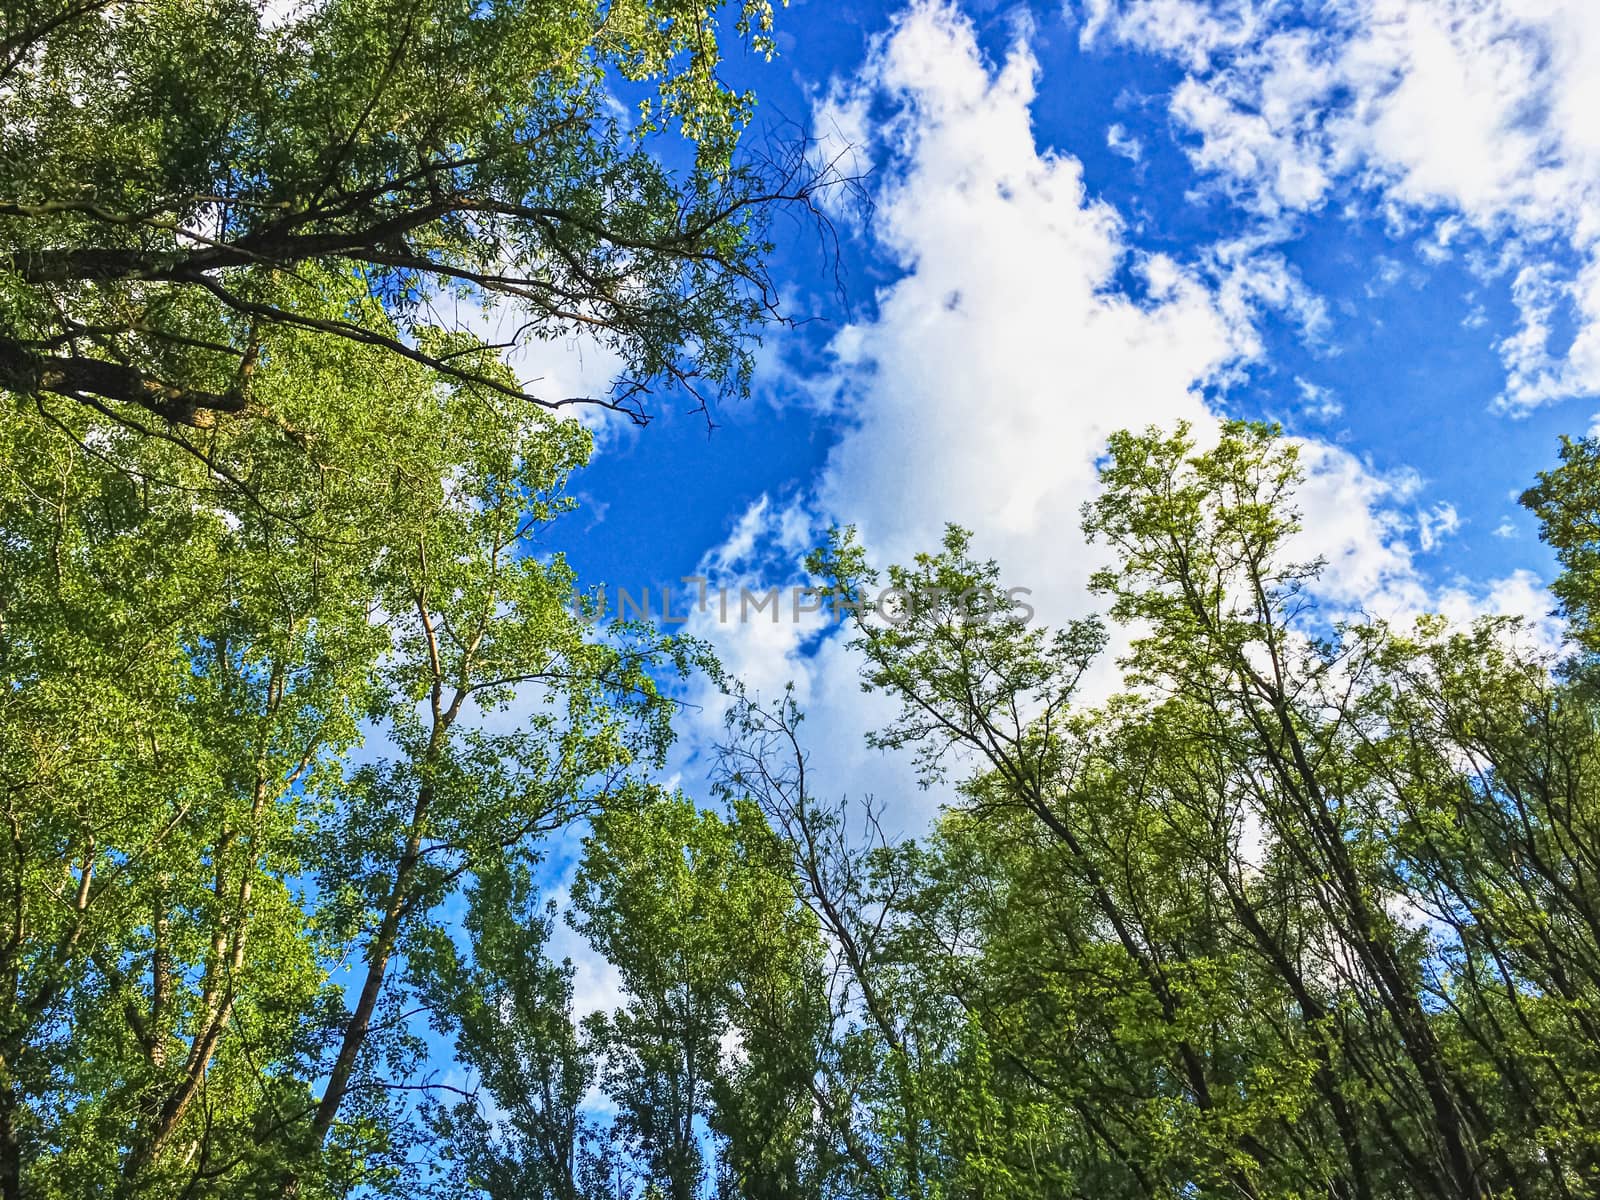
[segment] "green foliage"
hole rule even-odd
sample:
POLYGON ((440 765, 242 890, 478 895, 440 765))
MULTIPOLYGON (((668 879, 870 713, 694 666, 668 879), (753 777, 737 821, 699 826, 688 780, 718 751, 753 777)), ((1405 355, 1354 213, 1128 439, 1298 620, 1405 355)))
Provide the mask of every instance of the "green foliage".
POLYGON ((703 1145, 709 1134, 718 1141, 724 1194, 794 1197, 812 1194, 810 1068, 825 1013, 820 1008, 820 947, 811 915, 796 903, 784 850, 753 805, 737 805, 728 820, 672 795, 633 811, 613 809, 598 821, 573 889, 576 926, 619 972, 628 1004, 612 1013, 596 1013, 587 1024, 591 1039, 605 1057, 604 1083, 619 1107, 618 1132, 641 1161, 647 1189, 682 1200, 699 1195, 706 1172, 703 1145))
POLYGON ((437 925, 433 914, 466 879, 528 859, 543 834, 606 804, 634 770, 656 761, 670 732, 655 673, 691 666, 700 652, 637 629, 598 634, 571 611, 572 575, 561 559, 529 552, 546 526, 569 508, 562 484, 587 453, 588 437, 574 424, 510 417, 479 391, 435 392, 422 373, 367 353, 349 362, 344 386, 411 387, 413 419, 391 429, 353 393, 308 451, 252 424, 213 439, 217 461, 241 464, 242 490, 176 447, 91 423, 8 426, 3 520, 11 548, 3 589, 6 682, 0 773, 8 815, 3 1078, 14 1165, 35 1195, 98 1189, 117 1177, 143 1191, 202 1187, 319 1190, 323 1147, 351 1182, 401 1181, 405 1105, 386 1090, 411 1036, 392 1019, 407 995, 390 964, 437 925), (355 965, 349 1011, 335 967, 355 965))
POLYGON ((488 861, 479 868, 464 926, 471 941, 470 954, 463 954, 443 929, 434 929, 412 953, 410 966, 440 1030, 454 1033, 457 1062, 476 1072, 498 1115, 490 1117, 476 1095, 464 1094, 439 1102, 431 1115, 433 1129, 450 1161, 450 1190, 479 1192, 496 1200, 568 1200, 604 1194, 591 1180, 605 1166, 598 1152, 599 1128, 583 1106, 598 1072, 595 1052, 573 1021, 573 967, 551 962, 544 953, 555 914, 539 909, 530 871, 488 861))
MULTIPOLYGON (((531 957, 517 1002, 551 1023, 562 985, 487 907, 523 896, 543 838, 630 795, 672 736, 660 680, 708 662, 702 650, 641 627, 592 628, 571 611, 576 581, 546 531, 571 505, 564 482, 589 454, 588 433, 541 410, 591 398, 642 418, 651 388, 743 388, 753 335, 770 314, 760 229, 770 202, 810 195, 800 176, 754 172, 735 152, 753 100, 718 81, 720 12, 667 0, 577 4, 67 2, 8 4, 0 28, 0 677, 0 897, 0 1196, 400 1192, 415 1182, 424 1105, 414 1001, 462 1034, 464 1058, 501 1053, 483 1009, 450 1007, 436 977, 449 966, 492 991, 531 957), (477 306, 516 311, 517 343, 586 333, 622 363, 608 397, 531 396, 486 338, 477 306), (439 943, 468 887, 484 957, 451 966, 439 943), (612 93, 642 101, 636 117, 618 111, 612 93)), ((736 35, 770 54, 770 9, 756 0, 731 13, 736 35)), ((588 1069, 574 1041, 551 1050, 573 1081, 588 1069)), ((477 1125, 448 1140, 471 1162, 477 1125)), ((572 1109, 566 1081, 549 1113, 572 1109)))
MULTIPOLYGON (((915 750, 926 782, 959 769, 958 796, 923 843, 893 844, 874 822, 846 837, 843 814, 810 798, 794 703, 741 706, 728 751, 729 785, 755 797, 792 844, 799 889, 822 920, 835 954, 834 1024, 816 1062, 841 1193, 907 1196, 1571 1197, 1594 1191, 1599 1059, 1594 847, 1600 842, 1595 699, 1585 671, 1570 675, 1515 622, 1489 619, 1462 629, 1430 617, 1409 630, 1342 622, 1317 608, 1317 565, 1293 559, 1295 448, 1265 426, 1227 425, 1213 448, 1199 452, 1185 430, 1115 435, 1084 527, 1115 559, 1093 577, 1123 635, 1123 691, 1091 707, 1078 694, 1106 636, 1092 621, 1051 633, 1001 605, 931 603, 857 621, 864 683, 899 702, 898 717, 870 740, 915 750)), ((1530 497, 1570 572, 1557 587, 1582 637, 1591 453, 1575 443, 1530 497)), ((952 529, 941 552, 886 572, 892 589, 924 598, 997 594, 999 567, 971 559, 967 534, 952 529)), ((855 598, 880 581, 847 533, 811 560, 838 598, 855 598)))
POLYGON ((1559 450, 1560 466, 1539 475, 1537 484, 1522 495, 1522 503, 1540 519, 1542 539, 1554 549, 1563 569, 1551 587, 1560 601, 1573 637, 1592 653, 1600 646, 1597 618, 1597 579, 1600 573, 1600 465, 1600 442, 1593 438, 1574 439, 1562 437, 1559 450))
MULTIPOLYGON (((582 3, 323 0, 313 3, 33 0, 6 5, 0 46, 0 384, 57 417, 79 403, 158 438, 232 418, 305 428, 275 393, 294 376, 296 343, 378 347, 445 380, 472 382, 537 405, 599 402, 645 418, 644 397, 656 386, 742 390, 753 334, 774 310, 762 263, 762 225, 772 202, 807 202, 815 184, 801 158, 759 170, 735 153, 754 100, 719 81, 721 10, 675 0, 612 0, 582 3), (584 334, 617 355, 623 370, 609 397, 540 396, 494 369, 500 347, 428 344, 435 326, 460 334, 493 328, 489 317, 441 318, 488 303, 507 314, 516 344, 584 334), (682 141, 691 152, 676 171, 656 152, 682 141), (613 92, 639 102, 631 120, 613 92)), ((737 37, 770 56, 771 10, 766 0, 746 0, 730 13, 737 37)))

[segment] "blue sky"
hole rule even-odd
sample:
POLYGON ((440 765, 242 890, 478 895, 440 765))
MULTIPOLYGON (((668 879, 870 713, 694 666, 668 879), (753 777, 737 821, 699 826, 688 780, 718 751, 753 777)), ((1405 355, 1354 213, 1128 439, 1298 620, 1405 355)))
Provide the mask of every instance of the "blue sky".
MULTIPOLYGON (((792 316, 816 319, 767 340, 750 399, 717 407, 713 432, 700 416, 666 410, 644 431, 603 425, 596 460, 574 485, 587 506, 558 536, 585 580, 639 588, 693 573, 764 586, 797 578, 799 557, 834 523, 857 523, 880 561, 934 548, 946 520, 967 525, 1010 582, 1032 588, 1042 619, 1059 621, 1094 609, 1083 585, 1096 559, 1076 531, 1105 435, 1121 427, 1189 420, 1204 438, 1220 416, 1279 419, 1303 443, 1305 551, 1331 560, 1322 591, 1332 608, 1404 619, 1423 611, 1547 613, 1551 559, 1514 496, 1554 460, 1558 434, 1584 434, 1600 406, 1600 121, 1600 5, 1587 0, 1082 0, 1062 5, 839 5, 803 0, 778 13, 778 60, 731 63, 730 77, 757 90, 765 122, 792 121, 867 173, 872 216, 839 209, 844 300, 809 228, 780 222, 773 270, 792 316)), ((913 833, 939 797, 918 795, 906 766, 865 751, 861 736, 881 716, 836 633, 816 623, 724 625, 701 619, 690 627, 718 645, 727 666, 767 693, 793 680, 808 711, 818 775, 833 794, 874 794, 913 833)), ((568 345, 531 352, 521 368, 563 394, 605 380, 605 356, 568 345)), ((719 708, 715 694, 700 687, 674 768, 698 791, 719 708)))
MULTIPOLYGON (((1207 166, 1205 132, 1174 110, 1184 84, 1249 74, 1220 57, 1203 69, 1138 30, 1100 29, 1085 42, 1085 7, 983 5, 959 10, 793 3, 778 14, 781 54, 772 65, 735 62, 732 77, 757 89, 767 120, 787 119, 822 131, 817 108, 830 89, 862 79, 872 49, 908 21, 964 26, 995 73, 1022 39, 1036 61, 1036 96, 1025 106, 1038 150, 1080 163, 1088 199, 1109 206, 1125 224, 1118 241, 1125 257, 1108 286, 1139 298, 1138 258, 1159 252, 1198 270, 1226 243, 1256 237, 1325 316, 1309 334, 1295 311, 1258 300, 1251 318, 1260 352, 1240 356, 1227 377, 1193 380, 1217 413, 1281 419, 1290 431, 1341 446, 1381 476, 1415 472, 1420 506, 1452 505, 1460 527, 1418 560, 1421 575, 1440 584, 1460 574, 1480 584, 1521 567, 1546 575, 1550 563, 1511 495, 1552 459, 1557 433, 1583 433, 1595 406, 1592 385, 1523 413, 1496 406, 1510 383, 1502 342, 1518 330, 1515 275, 1530 263, 1549 264, 1559 280, 1577 278, 1586 259, 1583 247, 1514 212, 1490 212, 1480 226, 1468 196, 1440 192, 1411 203, 1368 176, 1394 164, 1362 163, 1332 177, 1324 196, 1296 211, 1268 214, 1250 197, 1256 178, 1207 166)), ((688 574, 755 501, 813 490, 830 451, 876 397, 869 388, 841 410, 822 413, 795 401, 797 372, 808 386, 831 389, 829 342, 852 322, 873 323, 881 291, 908 275, 908 263, 865 228, 842 230, 846 301, 840 303, 810 230, 781 224, 774 275, 786 288, 790 313, 821 318, 796 333, 771 338, 751 401, 720 406, 710 435, 701 419, 668 411, 642 434, 611 437, 578 486, 597 501, 574 557, 587 577, 640 582, 688 574)), ((1111 9, 1178 29, 1197 15, 1236 19, 1249 5, 1173 2, 1111 9)), ((1494 4, 1365 4, 1335 5, 1375 21, 1407 8, 1491 12, 1494 4)), ((864 147, 857 160, 873 168, 870 190, 892 186, 896 164, 864 147)), ((1549 352, 1559 360, 1579 318, 1558 303, 1549 352)), ((1064 378, 1058 388, 1061 405, 1116 404, 1115 389, 1089 397, 1064 378)), ((983 423, 1007 420, 1005 396, 968 397, 983 423)), ((883 89, 871 101, 882 116, 893 115, 898 98, 883 89)), ((1345 29, 1323 25, 1324 51, 1338 52, 1345 29)), ((1447 127, 1464 119, 1443 105, 1429 117, 1447 127)), ((1328 118, 1338 105, 1307 102, 1304 112, 1328 118)), ((1050 303, 1049 286, 1029 281, 1040 303, 1050 303)), ((1552 25, 1529 21, 1530 39, 1552 25)), ((1264 26, 1259 43, 1283 31, 1264 26)), ((1469 185, 1475 164, 1460 164, 1469 185)))

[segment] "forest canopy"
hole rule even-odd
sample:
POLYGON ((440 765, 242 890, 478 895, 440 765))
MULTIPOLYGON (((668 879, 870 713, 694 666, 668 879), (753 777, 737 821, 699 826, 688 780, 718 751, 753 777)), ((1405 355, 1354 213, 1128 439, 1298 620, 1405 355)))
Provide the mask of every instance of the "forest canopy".
POLYGON ((673 386, 699 399, 747 382, 752 332, 777 310, 763 267, 761 229, 775 200, 805 202, 818 181, 802 153, 737 154, 754 99, 720 81, 718 18, 761 53, 770 52, 771 8, 761 0, 716 13, 674 0, 611 0, 607 3, 226 3, 73 1, 7 4, 0 39, 0 217, 7 229, 0 381, 57 421, 76 406, 201 447, 183 427, 207 429, 223 416, 267 421, 304 438, 318 434, 330 402, 307 391, 296 361, 313 347, 325 366, 373 351, 423 366, 433 376, 547 408, 599 403, 643 419, 651 390, 673 386), (579 331, 617 356, 623 368, 608 395, 546 396, 494 370, 495 350, 579 331), (499 302, 516 316, 502 348, 440 336, 459 331, 454 300, 499 302), (664 134, 683 142, 676 171, 656 152, 664 134), (638 95, 638 111, 622 110, 610 82, 638 95))
MULTIPOLYGON (((888 619, 857 609, 850 648, 890 719, 859 734, 906 765, 903 787, 952 786, 932 828, 901 837, 876 799, 815 777, 798 697, 750 691, 674 627, 592 620, 564 547, 592 434, 561 408, 590 400, 641 419, 659 390, 703 404, 746 387, 760 330, 777 319, 765 222, 838 180, 809 154, 749 147, 754 100, 718 73, 728 34, 770 54, 771 12, 756 0, 717 11, 673 1, 256 5, 56 0, 5 5, 0 65, 0 1200, 65 1197, 846 1198, 1572 1199, 1600 1192, 1600 601, 1600 439, 1567 440, 1522 498, 1560 562, 1561 643, 1510 617, 1383 623, 1326 604, 1299 546, 1300 442, 1263 423, 1126 431, 1110 437, 1081 527, 1107 559, 1082 607, 1104 613, 1053 629, 1021 613, 933 603, 888 619), (544 396, 447 300, 514 313, 519 343, 584 333, 624 364, 605 396, 544 396), (716 681, 730 701, 712 787, 689 795, 666 769, 690 677, 716 681), (568 933, 611 971, 608 1005, 580 1012, 568 933), (575 841, 581 851, 566 886, 552 858, 575 841)), ((940 546, 889 565, 843 528, 806 561, 825 596, 996 594, 1003 571, 953 525, 940 546)))

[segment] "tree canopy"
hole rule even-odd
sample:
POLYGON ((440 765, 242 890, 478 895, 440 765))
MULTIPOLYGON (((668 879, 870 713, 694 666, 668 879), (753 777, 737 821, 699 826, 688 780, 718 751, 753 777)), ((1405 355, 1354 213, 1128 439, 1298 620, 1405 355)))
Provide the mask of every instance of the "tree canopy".
MULTIPOLYGON (((1115 553, 1093 584, 1129 636, 1122 692, 1091 706, 1078 690, 1106 635, 1094 620, 1058 631, 948 602, 859 628, 864 683, 899 700, 900 716, 873 740, 916 750, 926 777, 961 765, 960 799, 921 843, 866 839, 852 868, 833 813, 808 796, 793 705, 746 708, 734 748, 738 778, 794 839, 800 892, 833 929, 845 980, 829 1073, 855 1142, 846 1194, 1335 1197, 1579 1196, 1596 1186, 1594 988, 1597 711, 1583 671, 1506 618, 1459 628, 1425 617, 1413 629, 1317 615, 1317 564, 1294 560, 1296 448, 1267 427, 1232 425, 1203 453, 1184 431, 1115 435, 1084 529, 1115 553), (845 1072, 855 1038, 870 1043, 877 1070, 845 1072)), ((982 596, 998 591, 999 567, 970 558, 967 534, 953 529, 941 550, 887 573, 901 595, 982 596)), ((1594 511, 1576 478, 1596 448, 1575 442, 1531 497, 1568 562, 1587 552, 1594 511)), ((877 578, 846 534, 814 560, 838 591, 854 593, 877 578)))
MULTIPOLYGON (((775 310, 760 251, 765 210, 778 198, 804 202, 816 182, 803 154, 738 155, 735 145, 752 112, 752 98, 720 82, 719 12, 673 0, 484 4, 327 0, 311 3, 54 0, 7 5, 0 37, 0 214, 6 269, 0 289, 0 382, 50 416, 64 403, 88 405, 129 426, 208 427, 223 416, 263 419, 309 434, 317 417, 275 391, 301 345, 376 347, 451 381, 472 383, 549 408, 590 401, 643 417, 650 389, 673 384, 697 396, 746 381, 751 334, 775 310), (506 346, 582 333, 614 353, 624 368, 607 396, 552 396, 493 370, 481 348, 431 336, 439 328, 460 332, 459 304, 503 305, 506 346), (663 134, 685 140, 676 170, 656 150, 663 134)), ((736 34, 769 53, 770 6, 749 0, 731 13, 736 34)))
POLYGON ((771 303, 762 227, 774 203, 808 203, 819 181, 802 148, 776 161, 739 146, 754 103, 718 78, 724 23, 761 54, 772 47, 765 3, 715 10, 671 0, 450 4, 63 1, 7 4, 0 42, 0 1028, 0 1199, 417 1196, 533 1200, 1160 1198, 1573 1200, 1600 1192, 1600 701, 1595 685, 1600 440, 1569 440, 1524 497, 1558 559, 1563 646, 1510 619, 1382 623, 1325 606, 1318 563, 1297 560, 1297 445, 1272 427, 1226 422, 1209 441, 1184 428, 1113 435, 1082 528, 1109 559, 1090 586, 1105 615, 1050 629, 1002 602, 1002 573, 960 528, 907 564, 878 565, 848 529, 810 556, 809 570, 842 603, 881 583, 912 602, 888 615, 857 609, 852 640, 864 687, 888 697, 893 719, 861 736, 907 763, 906 785, 955 785, 931 829, 900 837, 876 799, 816 777, 796 696, 749 694, 696 642, 641 622, 598 623, 562 547, 591 434, 557 409, 582 398, 645 417, 652 388, 738 392, 771 303), (513 313, 516 343, 583 333, 623 363, 615 390, 586 398, 538 394, 473 311, 513 313), (729 722, 704 795, 666 774, 686 674, 726 684, 729 722))

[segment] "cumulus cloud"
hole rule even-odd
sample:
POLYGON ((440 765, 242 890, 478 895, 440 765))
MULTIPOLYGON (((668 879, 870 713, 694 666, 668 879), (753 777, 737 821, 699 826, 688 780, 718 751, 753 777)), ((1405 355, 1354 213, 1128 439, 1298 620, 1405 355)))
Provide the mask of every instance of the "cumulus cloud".
POLYGON ((1511 292, 1521 317, 1517 331, 1499 344, 1508 375, 1500 406, 1513 412, 1600 389, 1600 122, 1600 6, 1589 0, 1342 0, 1319 6, 1307 27, 1304 6, 1280 0, 1085 0, 1085 44, 1114 41, 1171 58, 1186 67, 1187 76, 1169 97, 1173 119, 1192 139, 1188 150, 1195 165, 1266 219, 1321 208, 1339 187, 1373 201, 1391 227, 1435 226, 1425 252, 1441 258, 1466 224, 1487 239, 1510 238, 1502 263, 1515 269, 1511 292), (1554 333, 1558 313, 1578 330, 1567 345, 1554 333))
POLYGON ((1329 388, 1297 376, 1294 381, 1300 396, 1299 413, 1310 420, 1327 421, 1335 419, 1343 414, 1343 405, 1329 388))
POLYGON ((949 7, 923 3, 910 9, 876 45, 862 73, 836 88, 821 116, 860 108, 868 97, 893 115, 874 131, 868 147, 882 179, 872 232, 880 248, 905 274, 878 295, 875 318, 843 330, 832 345, 835 373, 851 396, 851 426, 826 466, 818 496, 825 511, 853 520, 880 554, 901 559, 936 542, 945 520, 978 529, 985 548, 1017 571, 1039 572, 1035 591, 1076 595, 1089 569, 1080 554, 1039 554, 1046 536, 1074 542, 1078 505, 1088 493, 1104 436, 1115 429, 1208 416, 1197 387, 1240 358, 1254 337, 1247 313, 1269 286, 1262 271, 1239 271, 1235 303, 1226 312, 1196 271, 1162 255, 1137 256, 1126 242, 1121 215, 1087 193, 1078 159, 1038 149, 1030 120, 1037 64, 1021 40, 997 67, 984 61, 969 23, 949 7), (1144 291, 1137 299, 1115 285, 1117 272, 1131 265, 1144 291))
MULTIPOLYGON (((829 412, 846 426, 813 486, 783 501, 762 497, 702 564, 714 583, 766 585, 794 581, 799 549, 832 522, 856 524, 874 561, 902 561, 937 546, 946 521, 973 529, 977 554, 999 560, 1006 586, 1028 587, 1040 620, 1058 624, 1094 609, 1086 581, 1101 559, 1079 534, 1080 508, 1096 491, 1096 460, 1113 430, 1190 422, 1202 442, 1215 437, 1219 419, 1201 392, 1245 376, 1263 351, 1256 329, 1264 309, 1286 315, 1314 340, 1326 318, 1319 303, 1267 243, 1245 241, 1212 250, 1191 264, 1139 251, 1118 212, 1088 192, 1076 157, 1039 147, 1030 120, 1037 66, 1022 36, 998 64, 984 58, 970 22, 946 4, 913 4, 874 44, 862 71, 832 88, 816 114, 819 129, 852 129, 875 166, 876 209, 870 234, 898 276, 878 293, 874 316, 840 330, 832 340, 829 412)), ((1421 499, 1422 482, 1411 472, 1381 474, 1347 450, 1316 439, 1302 439, 1304 528, 1295 553, 1327 560, 1321 593, 1338 611, 1404 619, 1438 605, 1415 559, 1458 525, 1453 507, 1421 499)), ((728 668, 769 696, 792 679, 809 713, 808 731, 825 791, 890 800, 912 830, 939 797, 914 798, 906 765, 864 749, 861 737, 891 714, 889 706, 859 692, 856 662, 822 613, 803 621, 726 623, 702 614, 690 627, 717 644, 728 668)), ((1516 597, 1461 586, 1451 603, 1492 608, 1516 597)), ((703 754, 716 726, 709 718, 686 741, 686 757, 703 754)), ((1331 416, 1337 403, 1310 385, 1304 401, 1331 416)), ((1115 686, 1109 659, 1095 688, 1115 686)), ((719 701, 706 694, 697 700, 712 719, 719 701)))
MULTIPOLYGON (((1201 389, 1247 377, 1263 352, 1256 328, 1264 308, 1286 316, 1314 341, 1327 315, 1266 238, 1213 248, 1191 264, 1139 251, 1118 212, 1087 192, 1077 159, 1038 147, 1030 120, 1037 66, 1022 36, 998 65, 983 57, 970 23, 946 4, 919 2, 877 40, 859 73, 834 85, 815 112, 816 130, 874 167, 876 209, 868 235, 898 276, 878 293, 874 316, 841 329, 828 344, 829 372, 803 389, 805 401, 845 428, 819 476, 802 490, 756 498, 699 561, 709 603, 697 609, 693 584, 672 605, 691 614, 684 631, 712 642, 727 672, 770 701, 791 683, 808 716, 803 732, 819 797, 886 803, 890 835, 919 834, 947 792, 916 790, 909 761, 867 748, 863 735, 891 720, 895 705, 859 689, 858 661, 829 611, 793 612, 791 587, 805 583, 798 561, 832 523, 857 524, 875 562, 900 561, 937 546, 946 521, 974 529, 976 552, 999 560, 1006 585, 1028 587, 1040 620, 1058 624, 1095 608, 1086 581, 1100 560, 1079 534, 1079 509, 1093 494, 1106 436, 1114 430, 1189 421, 1202 441, 1215 437, 1219 419, 1201 389), (740 588, 759 593, 782 588, 781 608, 740 615, 740 588)), ((1460 526, 1453 506, 1430 498, 1414 471, 1380 472, 1346 447, 1300 437, 1302 530, 1293 554, 1326 560, 1319 593, 1336 612, 1404 620, 1431 609, 1460 619, 1485 612, 1515 613, 1548 626, 1549 596, 1526 571, 1479 587, 1463 581, 1432 589, 1416 559, 1460 526)), ((696 679, 671 769, 702 800, 728 701, 710 680, 696 679)), ((576 1007, 588 1012, 617 1003, 619 979, 570 929, 558 927, 551 950, 578 965, 576 1007)), ((1192 25, 1195 69, 1252 36, 1260 20, 1250 4, 1192 25)), ((1311 381, 1299 381, 1304 416, 1337 417, 1338 399, 1311 381)), ((1089 689, 1103 694, 1117 684, 1109 656, 1089 689)), ((1169 14, 1193 7, 1165 0, 1169 14)))

